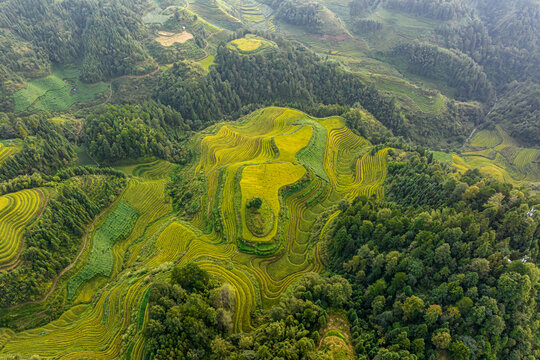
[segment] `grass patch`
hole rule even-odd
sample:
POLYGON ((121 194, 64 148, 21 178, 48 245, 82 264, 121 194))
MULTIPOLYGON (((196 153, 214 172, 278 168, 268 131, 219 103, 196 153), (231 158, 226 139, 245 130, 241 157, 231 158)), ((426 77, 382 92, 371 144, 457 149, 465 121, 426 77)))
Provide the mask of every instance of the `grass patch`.
POLYGON ((438 151, 432 151, 433 153, 433 158, 438 161, 441 162, 446 162, 448 163, 452 161, 452 154, 438 151))
POLYGON ((209 55, 202 59, 197 62, 206 72, 208 72, 210 68, 210 66, 216 65, 215 61, 214 63, 215 57, 216 56, 209 55))
POLYGON ((15 112, 19 112, 27 110, 43 110, 51 112, 60 112, 65 111, 75 104, 80 103, 89 103, 95 101, 108 89, 108 84, 101 82, 93 85, 82 83, 79 79, 80 72, 76 69, 54 68, 52 74, 46 77, 28 81, 26 88, 18 91, 14 94, 15 106, 15 112))
POLYGON ((137 218, 137 212, 128 204, 122 201, 107 218, 102 226, 95 231, 92 241, 92 248, 86 265, 82 268, 80 272, 70 279, 68 286, 68 298, 72 299, 81 285, 96 276, 101 275, 106 277, 111 275, 113 268, 113 261, 112 246, 118 241, 128 236, 132 229, 137 218))
POLYGON ((325 127, 318 122, 310 119, 304 119, 296 122, 295 124, 303 124, 311 126, 313 129, 313 134, 307 146, 298 152, 296 156, 297 160, 311 170, 318 176, 324 180, 329 181, 329 179, 323 167, 323 160, 325 152, 327 131, 325 127))

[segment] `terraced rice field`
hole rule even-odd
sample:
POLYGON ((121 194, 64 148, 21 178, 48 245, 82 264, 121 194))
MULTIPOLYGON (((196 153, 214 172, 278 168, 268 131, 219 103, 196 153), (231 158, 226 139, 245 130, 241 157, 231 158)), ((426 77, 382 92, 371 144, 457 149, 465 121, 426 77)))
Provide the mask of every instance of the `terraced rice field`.
MULTIPOLYGON (((282 108, 268 108, 257 111, 237 122, 218 124, 191 139, 196 156, 192 164, 182 169, 180 178, 193 179, 201 176, 204 180, 204 189, 194 201, 201 203, 201 210, 192 218, 183 217, 174 212, 166 188, 170 167, 164 162, 155 162, 127 167, 122 170, 132 176, 126 189, 91 231, 91 245, 82 259, 68 285, 68 308, 58 319, 42 327, 17 333, 0 329, 0 356, 7 354, 37 355, 57 359, 111 359, 115 358, 144 359, 146 355, 142 331, 148 321, 148 290, 152 280, 166 277, 171 267, 193 261, 232 287, 238 300, 234 314, 234 331, 247 331, 253 328, 252 312, 276 304, 287 287, 307 272, 320 272, 323 266, 319 253, 319 242, 329 231, 334 220, 339 214, 337 203, 343 199, 352 199, 361 194, 383 197, 382 183, 386 174, 386 149, 370 154, 371 144, 348 130, 341 118, 316 119, 294 110, 282 108), (255 238, 245 224, 246 199, 261 197, 273 211, 274 223, 272 232, 263 239, 255 238), (305 158, 313 155, 319 165, 315 166, 305 158), (107 281, 96 281, 97 275, 108 276, 107 281), (303 149, 315 149, 301 156, 303 149), (314 234, 315 223, 319 230, 314 234)), ((334 339, 335 335, 330 328, 325 338, 334 339)), ((330 346, 328 339, 323 346, 330 346)))
POLYGON ((265 39, 251 34, 247 34, 244 38, 240 38, 229 42, 228 47, 233 50, 236 50, 243 54, 253 54, 262 52, 268 49, 276 47, 277 45, 271 41, 265 39))
POLYGON ((34 220, 42 205, 44 195, 41 190, 25 190, 6 195, 0 197, 0 270, 16 266, 23 246, 23 237, 25 228, 34 220))
POLYGON ((246 1, 242 6, 241 8, 242 18, 249 22, 250 23, 259 24, 264 23, 264 22, 266 18, 259 7, 254 3, 249 1, 249 2, 246 1))
POLYGON ((166 161, 160 160, 147 164, 137 165, 133 170, 133 175, 141 177, 146 179, 153 180, 167 178, 167 176, 171 171, 174 166, 172 163, 166 161))
POLYGON ((502 140, 499 136, 497 130, 482 130, 477 132, 471 141, 471 145, 481 147, 492 148, 500 144, 502 140))
MULTIPOLYGON (((246 208, 248 199, 257 198, 263 198, 269 204, 275 218, 280 210, 280 205, 278 192, 281 187, 297 182, 306 172, 305 168, 300 165, 295 165, 290 162, 272 163, 249 166, 244 167, 241 175, 240 190, 242 195, 241 208, 241 220, 242 224, 246 224, 246 208)), ((243 230, 242 237, 247 240, 252 241, 263 241, 274 236, 277 231, 277 223, 275 220, 272 231, 266 236, 262 238, 255 237, 246 226, 241 227, 243 230)))
MULTIPOLYGON (((494 129, 478 131, 471 140, 471 144, 465 151, 458 155, 454 153, 451 157, 452 165, 456 167, 460 172, 464 172, 470 169, 478 169, 483 173, 491 176, 503 182, 511 183, 515 185, 530 184, 540 184, 540 149, 524 148, 519 146, 517 142, 498 125, 494 129)), ((441 160, 450 160, 445 156, 436 155, 441 160)))
POLYGON ((1 142, 0 143, 0 165, 10 157, 19 151, 22 147, 19 140, 15 139, 17 140, 5 140, 1 142))
POLYGON ((235 30, 242 25, 241 21, 228 13, 225 7, 226 4, 218 0, 189 0, 189 7, 193 9, 195 13, 202 17, 210 23, 220 28, 224 28, 230 30, 235 30))
POLYGON ((124 202, 120 202, 112 213, 107 218, 105 222, 94 234, 92 243, 92 247, 87 264, 78 274, 72 277, 68 285, 68 299, 72 299, 79 287, 84 283, 99 275, 107 277, 112 274, 114 257, 113 259, 112 247, 116 242, 126 237, 130 234, 138 213, 128 204, 124 202))
POLYGON ((144 179, 151 180, 166 179, 174 167, 174 164, 167 161, 161 160, 157 160, 145 163, 127 165, 121 166, 117 166, 116 169, 120 170, 129 176, 140 177, 144 179))
POLYGON ((272 22, 275 11, 272 7, 259 0, 219 0, 223 7, 226 7, 228 12, 232 13, 248 27, 263 31, 275 31, 275 27, 272 22))
POLYGON ((308 242, 311 226, 322 212, 343 198, 352 199, 360 194, 383 196, 382 184, 386 175, 386 149, 371 155, 365 154, 370 145, 367 141, 358 137, 345 127, 342 118, 314 119, 294 110, 279 108, 268 108, 254 113, 238 125, 223 124, 216 126, 213 133, 201 139, 195 149, 201 154, 199 164, 193 169, 194 173, 204 173, 208 180, 208 194, 200 201, 206 206, 196 222, 205 223, 216 214, 216 205, 222 229, 215 229, 226 243, 236 243, 241 253, 233 260, 242 264, 255 278, 262 291, 261 299, 265 305, 276 301, 287 286, 305 271, 320 269, 317 247, 308 242), (245 210, 246 200, 256 196, 263 197, 271 206, 277 219, 276 230, 263 239, 254 237, 245 224, 245 210), (285 162, 290 169, 287 176, 271 169, 271 164, 278 164, 280 169, 285 162), (305 174, 294 172, 299 167, 305 168, 305 174), (288 185, 294 173, 298 181, 288 185), (281 187, 276 198, 275 187, 281 187))
POLYGON ((26 88, 18 91, 14 94, 15 106, 15 112, 20 112, 26 110, 43 110, 53 112, 65 111, 73 105, 77 103, 87 103, 95 101, 108 89, 108 85, 102 82, 91 85, 80 82, 79 77, 79 71, 74 69, 67 69, 55 68, 50 76, 29 81, 26 88))

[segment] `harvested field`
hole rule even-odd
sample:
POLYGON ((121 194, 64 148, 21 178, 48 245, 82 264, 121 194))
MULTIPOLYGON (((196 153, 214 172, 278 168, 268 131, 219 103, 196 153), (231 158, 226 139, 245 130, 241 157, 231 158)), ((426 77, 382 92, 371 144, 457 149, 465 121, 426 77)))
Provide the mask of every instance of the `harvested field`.
POLYGON ((182 44, 191 39, 193 39, 193 35, 192 34, 185 31, 180 33, 173 33, 160 31, 158 34, 159 36, 155 38, 155 40, 164 46, 171 46, 175 43, 179 43, 182 44))

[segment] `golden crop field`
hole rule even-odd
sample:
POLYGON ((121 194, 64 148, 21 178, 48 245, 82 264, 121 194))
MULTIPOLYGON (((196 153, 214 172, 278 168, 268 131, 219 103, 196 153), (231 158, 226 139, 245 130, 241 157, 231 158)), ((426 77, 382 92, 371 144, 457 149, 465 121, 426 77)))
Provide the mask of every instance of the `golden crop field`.
POLYGON ((13 142, 7 146, 5 144, 1 143, 0 144, 0 164, 1 164, 5 161, 11 156, 20 150, 21 146, 19 140, 13 140, 13 142))
POLYGON ((494 129, 477 131, 471 140, 471 147, 460 154, 452 154, 451 159, 451 164, 463 173, 471 169, 479 169, 482 173, 493 177, 502 182, 506 182, 516 185, 540 183, 540 168, 538 161, 540 154, 540 149, 527 148, 521 147, 501 126, 496 126, 494 129))
POLYGON ((277 45, 271 41, 265 39, 248 33, 245 37, 233 40, 234 41, 229 42, 228 46, 230 49, 239 51, 241 53, 247 54, 260 52, 270 48, 276 47, 277 45))
POLYGON ((23 246, 23 234, 25 229, 38 213, 42 203, 43 194, 41 190, 25 190, 6 195, 0 197, 0 269, 15 266, 23 246))
MULTIPOLYGON (((103 265, 92 256, 90 247, 72 275, 79 282, 73 289, 71 306, 56 320, 36 329, 15 333, 0 329, 0 357, 6 354, 36 355, 58 359, 74 359, 81 358, 104 359, 120 358, 141 359, 145 358, 145 342, 142 332, 148 320, 148 290, 154 278, 164 278, 173 266, 194 262, 233 288, 237 298, 233 320, 235 332, 249 331, 253 326, 252 314, 259 309, 275 305, 289 286, 306 273, 322 271, 319 241, 331 231, 333 222, 339 214, 337 203, 344 199, 352 200, 362 194, 382 197, 384 193, 382 184, 386 175, 386 148, 370 155, 371 144, 347 129, 342 118, 317 119, 295 110, 273 107, 259 110, 236 122, 219 123, 192 138, 194 161, 180 170, 179 179, 186 179, 186 186, 198 195, 191 200, 200 210, 190 217, 174 211, 166 187, 173 165, 162 161, 121 168, 131 176, 126 189, 99 221, 90 234, 93 241, 106 239, 107 269, 99 272, 103 265), (256 237, 246 225, 246 207, 249 200, 259 198, 272 212, 272 230, 264 237, 256 237), (120 226, 115 219, 122 219, 120 226)), ((331 329, 325 334, 324 346, 331 346, 338 334, 331 329)), ((66 294, 63 286, 58 294, 66 294)))

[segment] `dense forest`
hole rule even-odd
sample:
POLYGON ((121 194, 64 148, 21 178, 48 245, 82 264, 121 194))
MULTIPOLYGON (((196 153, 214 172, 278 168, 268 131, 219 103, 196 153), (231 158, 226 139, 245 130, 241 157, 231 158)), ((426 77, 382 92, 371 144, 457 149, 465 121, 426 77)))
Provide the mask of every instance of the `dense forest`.
POLYGON ((311 272, 294 285, 292 291, 283 297, 278 305, 272 308, 260 326, 250 333, 232 334, 232 312, 237 299, 234 291, 225 284, 220 284, 216 279, 193 263, 183 266, 173 269, 169 283, 159 282, 154 283, 149 297, 150 315, 151 320, 145 334, 151 344, 152 354, 155 359, 167 359, 172 356, 181 358, 187 356, 202 358, 225 359, 287 358, 292 359, 332 359, 328 349, 317 349, 320 335, 318 331, 328 320, 328 310, 341 308, 350 301, 352 292, 350 284, 342 276, 324 277, 311 272))
POLYGON ((522 48, 518 48, 514 45, 508 46, 498 39, 494 37, 493 31, 488 28, 484 22, 478 19, 474 19, 468 23, 457 25, 443 24, 436 30, 440 37, 439 43, 448 48, 458 49, 473 58, 478 64, 482 65, 490 80, 499 85, 515 80, 522 81, 528 79, 536 82, 540 82, 540 73, 537 65, 540 58, 540 54, 536 47, 530 46, 522 48))
POLYGON ((529 206, 523 193, 509 186, 486 179, 473 172, 457 180, 437 163, 429 163, 425 157, 413 153, 409 162, 390 163, 388 183, 389 199, 379 203, 360 198, 350 206, 337 223, 333 237, 329 241, 329 259, 334 269, 349 280, 353 289, 353 301, 349 316, 357 326, 356 350, 370 358, 381 352, 400 354, 399 359, 407 352, 428 358, 437 351, 448 351, 454 359, 489 358, 523 359, 534 355, 538 350, 537 336, 539 329, 533 320, 538 315, 538 269, 534 264, 539 254, 540 229, 537 220, 526 216, 529 206), (383 346, 372 341, 381 337, 385 339, 383 346))
POLYGON ((463 0, 435 0, 437 1, 429 0, 388 0, 386 6, 391 9, 395 9, 409 13, 439 20, 451 20, 463 18, 469 16, 472 12, 470 6, 469 8, 463 0))
POLYGON ((100 162, 111 162, 136 158, 151 157, 157 157, 177 163, 184 163, 189 158, 189 154, 182 144, 186 138, 189 127, 184 122, 180 114, 168 107, 152 102, 141 105, 110 106, 102 110, 98 110, 88 118, 83 129, 83 140, 87 145, 89 153, 100 162))
POLYGON ((66 138, 63 131, 60 127, 49 121, 46 115, 33 115, 21 118, 17 117, 12 114, 4 114, 0 113, 0 139, 22 139, 22 150, 6 161, 0 168, 0 181, 4 181, 19 175, 30 174, 37 172, 47 174, 51 174, 60 169, 72 163, 76 157, 74 147, 66 138))
POLYGON ((134 1, 120 0, 90 0, 78 1, 72 0, 60 2, 49 0, 7 0, 0 3, 0 26, 3 32, 0 36, 0 57, 4 70, 0 71, 3 89, 11 92, 13 79, 8 77, 22 76, 26 78, 38 77, 48 73, 52 64, 65 64, 82 63, 81 79, 92 83, 112 77, 127 74, 143 74, 155 69, 156 65, 139 42, 145 37, 145 30, 138 16, 145 7, 146 2, 141 0, 134 1))
POLYGON ((393 100, 381 94, 371 85, 365 84, 361 78, 346 73, 336 64, 325 62, 313 54, 298 48, 287 42, 282 42, 279 50, 247 57, 223 47, 219 47, 216 59, 217 66, 212 67, 208 76, 202 76, 187 63, 179 62, 161 76, 157 96, 158 100, 178 110, 187 123, 197 129, 216 121, 224 116, 232 117, 258 106, 273 104, 287 104, 301 106, 311 105, 316 103, 350 105, 358 102, 385 125, 399 134, 404 134, 403 118, 394 104, 393 100))
MULTIPOLYGON (((365 19, 378 8, 384 8, 412 15, 441 21, 435 32, 436 38, 434 44, 450 49, 459 50, 472 58, 476 64, 482 67, 490 82, 499 88, 515 80, 540 82, 540 73, 538 65, 540 58, 539 36, 540 32, 540 3, 530 0, 491 1, 487 0, 472 2, 456 0, 427 1, 423 0, 390 0, 386 1, 368 0, 354 0, 349 4, 350 14, 354 21, 355 26, 364 26, 368 30, 375 27, 365 19)), ((438 54, 444 53, 443 49, 437 49, 438 54)), ((460 64, 469 69, 472 65, 460 64)), ((402 44, 406 47, 411 45, 402 44)))
POLYGON ((466 55, 456 50, 450 51, 433 45, 420 43, 410 43, 397 46, 393 51, 393 55, 404 57, 407 62, 409 71, 442 81, 448 85, 456 89, 455 97, 462 100, 469 99, 473 99, 488 102, 494 94, 491 85, 481 67, 466 55))

